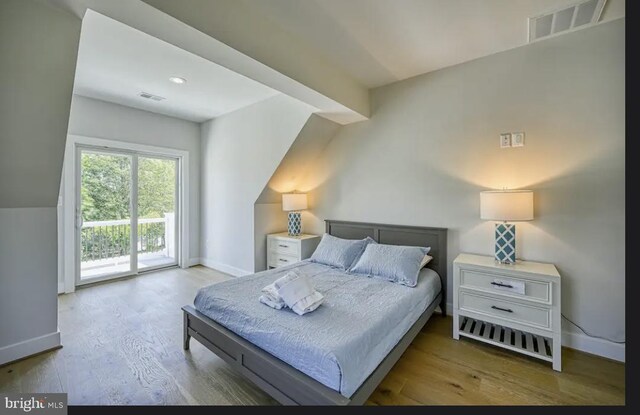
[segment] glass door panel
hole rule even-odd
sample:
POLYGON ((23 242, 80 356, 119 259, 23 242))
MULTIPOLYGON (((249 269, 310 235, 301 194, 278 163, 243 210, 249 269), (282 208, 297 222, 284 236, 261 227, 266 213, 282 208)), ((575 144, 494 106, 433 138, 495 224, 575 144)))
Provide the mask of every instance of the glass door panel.
POLYGON ((174 265, 178 264, 177 255, 178 218, 176 193, 177 187, 177 159, 139 155, 137 159, 137 223, 137 269, 144 270, 174 265))
POLYGON ((124 275, 133 271, 131 258, 132 250, 131 236, 132 218, 132 173, 133 159, 131 155, 80 149, 79 154, 80 171, 79 184, 79 211, 76 216, 80 230, 80 282, 96 279, 103 279, 110 276, 124 275))

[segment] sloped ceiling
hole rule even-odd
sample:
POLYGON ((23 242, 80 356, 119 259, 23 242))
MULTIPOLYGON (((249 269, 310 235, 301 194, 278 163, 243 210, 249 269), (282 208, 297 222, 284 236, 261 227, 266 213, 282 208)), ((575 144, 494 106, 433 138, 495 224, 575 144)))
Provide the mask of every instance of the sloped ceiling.
POLYGON ((90 9, 210 61, 317 108, 319 114, 342 124, 346 124, 367 119, 369 115, 369 99, 368 90, 323 57, 274 24, 265 24, 262 17, 235 0, 187 0, 175 1, 150 0, 146 2, 139 0, 45 0, 68 11, 81 18, 90 9))
POLYGON ((53 207, 57 205, 67 131, 81 22, 78 18, 58 9, 37 1, 3 0, 0 4, 0 77, 0 144, 0 208, 37 207, 53 207))
POLYGON ((323 116, 343 124, 365 120, 369 115, 369 97, 367 88, 355 81, 350 75, 307 44, 256 12, 255 3, 245 4, 236 0, 144 0, 148 4, 174 18, 206 34, 282 74, 289 83, 293 80, 330 99, 333 103, 319 97, 311 96, 310 91, 295 95, 271 85, 282 92, 303 101, 320 109, 323 116))
MULTIPOLYGON (((565 6, 577 3, 581 0, 241 0, 287 31, 323 54, 332 62, 367 87, 375 87, 527 44, 528 18, 565 6)), ((625 0, 607 0, 601 21, 609 21, 625 16, 625 0)))

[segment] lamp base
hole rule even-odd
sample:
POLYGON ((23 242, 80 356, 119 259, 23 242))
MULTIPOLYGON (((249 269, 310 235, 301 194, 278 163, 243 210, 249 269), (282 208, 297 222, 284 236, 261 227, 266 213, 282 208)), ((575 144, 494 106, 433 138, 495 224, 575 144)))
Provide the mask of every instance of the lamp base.
POLYGON ((515 225, 504 222, 504 223, 495 223, 495 261, 501 264, 514 264, 516 261, 516 230, 515 225))
POLYGON ((299 236, 302 232, 301 216, 300 212, 295 212, 293 211, 288 213, 288 236, 299 236))

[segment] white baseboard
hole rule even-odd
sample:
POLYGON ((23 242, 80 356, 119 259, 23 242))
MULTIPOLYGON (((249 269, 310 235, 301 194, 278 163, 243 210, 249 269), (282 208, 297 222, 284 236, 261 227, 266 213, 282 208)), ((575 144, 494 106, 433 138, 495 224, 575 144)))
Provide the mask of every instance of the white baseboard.
MULTIPOLYGON (((625 362, 625 345, 613 343, 606 340, 589 337, 581 333, 562 330, 562 345, 566 347, 607 358, 622 362, 625 362)), ((452 303, 447 303, 447 315, 453 315, 453 308, 452 303)))
POLYGON ((64 282, 60 282, 59 280, 58 284, 58 288, 57 290, 58 294, 63 294, 65 291, 65 286, 64 282))
POLYGON ((27 340, 0 348, 0 365, 1 365, 42 352, 48 350, 61 346, 60 339, 60 332, 56 331, 42 336, 27 340))
POLYGON ((200 258, 200 263, 205 266, 214 269, 231 275, 235 277, 248 275, 254 273, 249 271, 243 270, 239 268, 224 264, 217 261, 206 258, 200 258))
POLYGON ((602 339, 590 337, 581 333, 565 331, 563 329, 562 336, 562 345, 571 348, 592 354, 604 357, 625 363, 625 345, 615 343, 602 339))
POLYGON ((188 261, 188 266, 190 267, 198 265, 202 264, 201 263, 201 258, 197 257, 198 258, 190 258, 188 261))

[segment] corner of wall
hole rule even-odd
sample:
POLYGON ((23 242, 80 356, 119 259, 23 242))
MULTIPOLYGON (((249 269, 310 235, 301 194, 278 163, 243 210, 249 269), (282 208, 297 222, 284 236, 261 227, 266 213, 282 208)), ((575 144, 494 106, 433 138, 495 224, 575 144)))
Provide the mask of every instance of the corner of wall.
POLYGON ((256 239, 256 225, 264 232, 276 228, 279 215, 273 205, 274 200, 260 201, 260 195, 294 142, 309 121, 314 109, 290 97, 281 94, 222 116, 202 125, 201 230, 201 256, 203 260, 243 270, 254 270, 263 267, 262 257, 256 257, 255 246, 261 244, 260 239, 256 239), (256 217, 256 204, 260 205, 256 217))
MULTIPOLYGON (((340 129, 340 125, 317 115, 313 114, 309 118, 282 159, 256 201, 254 207, 254 229, 255 243, 254 250, 256 271, 266 269, 266 234, 283 231, 286 227, 286 215, 281 208, 281 194, 287 192, 309 190, 305 180, 309 171, 317 167, 314 162, 340 129)), ((307 228, 307 223, 303 218, 303 225, 305 233, 309 229, 315 229, 314 224, 307 228)), ((308 213, 304 211, 304 217, 309 217, 308 213)))

